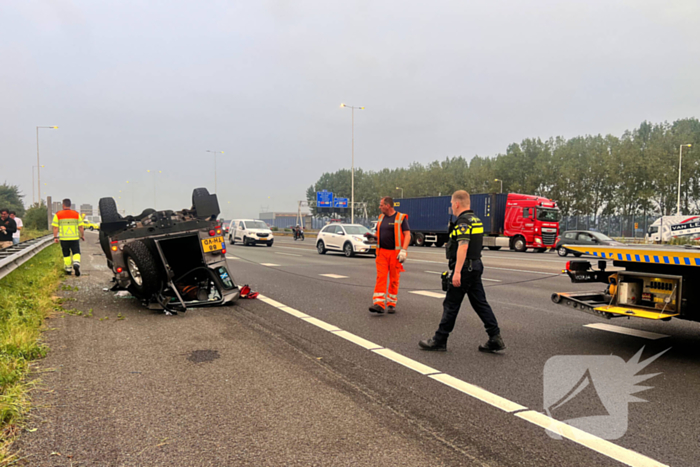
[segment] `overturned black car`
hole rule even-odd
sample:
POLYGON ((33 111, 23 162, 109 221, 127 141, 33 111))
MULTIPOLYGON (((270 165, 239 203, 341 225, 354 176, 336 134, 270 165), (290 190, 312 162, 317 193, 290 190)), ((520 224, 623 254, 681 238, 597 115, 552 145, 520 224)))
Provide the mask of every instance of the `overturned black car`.
POLYGON ((151 308, 164 310, 170 313, 186 311, 188 307, 216 306, 232 304, 239 298, 240 292, 229 271, 226 260, 226 249, 222 226, 216 219, 220 212, 216 195, 210 194, 206 188, 196 188, 192 196, 192 208, 179 211, 147 209, 137 216, 123 216, 119 214, 113 198, 103 198, 98 202, 102 219, 99 237, 101 247, 107 258, 108 267, 114 272, 115 289, 125 289, 151 308))

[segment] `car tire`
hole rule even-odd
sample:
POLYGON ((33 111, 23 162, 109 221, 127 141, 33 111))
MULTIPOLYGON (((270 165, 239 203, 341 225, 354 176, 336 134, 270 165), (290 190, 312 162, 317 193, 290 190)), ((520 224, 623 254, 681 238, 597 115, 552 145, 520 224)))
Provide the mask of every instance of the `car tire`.
POLYGON ((90 231, 94 231, 94 227, 92 226, 90 226, 89 229, 90 231))
POLYGON ((488 249, 492 251, 497 251, 501 249, 501 247, 499 246, 489 246, 488 249))
POLYGON ((343 251, 346 257, 351 257, 355 255, 354 249, 351 243, 350 242, 346 242, 343 248, 343 251))
MULTIPOLYGON (((99 242, 102 249, 108 261, 108 264, 111 263, 112 255, 111 256, 110 242, 109 238, 106 233, 101 230, 99 232, 99 242)), ((110 269, 112 269, 111 267, 110 265, 110 269)))
POLYGON ((568 254, 568 250, 562 246, 561 246, 557 248, 557 252, 559 256, 564 257, 566 257, 568 254))
POLYGON ((515 251, 520 252, 525 252, 527 249, 527 245, 525 239, 521 237, 519 237, 514 240, 514 247, 515 251))
POLYGON ((160 291, 163 283, 162 275, 155 258, 144 242, 140 241, 134 241, 127 244, 123 250, 124 260, 130 280, 130 284, 128 288, 129 292, 137 298, 146 299, 150 298, 153 294, 160 291))
POLYGON ((582 255, 582 253, 578 252, 572 252, 572 254, 576 257, 581 257, 582 255))
POLYGON ((101 217, 101 222, 105 223, 114 222, 122 220, 122 216, 118 212, 117 206, 115 201, 111 196, 106 198, 101 198, 98 203, 100 213, 101 217))
POLYGON ((415 235, 415 245, 421 247, 425 246, 426 242, 425 241, 425 237, 422 233, 418 232, 415 235))
POLYGON ((267 246, 270 247, 272 247, 274 242, 275 241, 269 241, 271 242, 267 242, 267 246))
POLYGON ((235 244, 235 240, 233 236, 229 236, 229 243, 230 245, 234 245, 235 244))
POLYGON ((322 240, 317 243, 317 249, 318 253, 322 255, 326 254, 326 249, 323 241, 322 240))

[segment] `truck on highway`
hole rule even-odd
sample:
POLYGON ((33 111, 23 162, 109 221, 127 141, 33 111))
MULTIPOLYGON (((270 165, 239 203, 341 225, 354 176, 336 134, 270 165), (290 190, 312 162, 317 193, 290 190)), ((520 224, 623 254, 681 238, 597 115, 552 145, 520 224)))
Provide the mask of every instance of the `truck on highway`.
MULTIPOLYGON (((471 194, 471 208, 484 224, 484 246, 492 250, 498 250, 505 247, 522 253, 530 248, 541 253, 555 246, 559 231, 560 212, 555 202, 543 197, 513 193, 491 193, 487 194, 471 194)), ((395 209, 408 215, 412 236, 412 244, 419 246, 433 246, 442 247, 447 241, 449 236, 448 225, 453 216, 451 209, 451 196, 395 199, 395 209)))
POLYGON ((565 270, 573 283, 600 282, 606 284, 605 288, 588 292, 553 293, 551 298, 553 302, 580 311, 609 319, 627 317, 666 321, 676 318, 693 321, 700 321, 700 290, 696 285, 700 279, 700 248, 662 245, 628 245, 624 246, 580 245, 566 245, 569 249, 598 258, 597 270, 593 268, 590 260, 580 259, 567 262, 565 270), (621 270, 608 271, 607 264, 608 260, 621 270))
POLYGON ((700 239, 700 216, 692 216, 687 215, 683 216, 663 216, 650 225, 645 235, 645 243, 662 243, 669 242, 672 238, 679 237, 686 237, 691 240, 696 240, 700 239))

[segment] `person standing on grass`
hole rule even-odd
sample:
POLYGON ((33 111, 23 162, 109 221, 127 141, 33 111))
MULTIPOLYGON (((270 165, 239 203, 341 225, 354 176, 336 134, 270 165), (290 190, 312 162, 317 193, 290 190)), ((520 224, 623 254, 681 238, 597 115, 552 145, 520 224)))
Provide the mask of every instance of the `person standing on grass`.
POLYGON ((66 274, 71 275, 71 263, 76 276, 80 276, 80 262, 81 258, 80 249, 80 240, 85 241, 84 232, 84 227, 77 211, 71 209, 71 199, 63 199, 63 209, 54 215, 52 223, 54 240, 55 243, 60 243, 62 249, 64 261, 64 269, 66 274))
POLYGON ((15 211, 10 211, 9 213, 9 217, 15 221, 17 230, 16 231, 13 235, 13 244, 17 246, 20 242, 21 236, 20 231, 21 231, 23 227, 23 223, 21 219, 22 218, 16 217, 15 211))
POLYGON ((15 221, 10 218, 8 209, 0 209, 0 250, 3 249, 8 248, 13 246, 13 235, 17 230, 15 221))

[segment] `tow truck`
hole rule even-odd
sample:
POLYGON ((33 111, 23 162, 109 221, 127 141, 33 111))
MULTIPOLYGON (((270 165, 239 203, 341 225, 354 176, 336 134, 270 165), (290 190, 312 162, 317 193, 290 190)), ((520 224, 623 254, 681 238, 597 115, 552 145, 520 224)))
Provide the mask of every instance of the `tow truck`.
POLYGON ((588 259, 572 260, 566 263, 565 271, 573 283, 601 282, 608 285, 602 291, 555 293, 551 296, 552 302, 580 311, 608 319, 626 317, 668 321, 674 318, 700 322, 700 289, 697 285, 700 275, 700 248, 696 246, 681 247, 677 246, 647 245, 606 246, 566 245, 568 249, 598 258, 597 270, 588 259), (617 270, 607 270, 609 260, 617 270))

